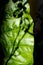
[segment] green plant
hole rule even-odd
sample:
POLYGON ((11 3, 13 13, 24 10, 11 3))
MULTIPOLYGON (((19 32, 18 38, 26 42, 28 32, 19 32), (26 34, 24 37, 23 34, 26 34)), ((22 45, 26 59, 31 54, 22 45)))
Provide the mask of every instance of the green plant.
POLYGON ((25 0, 20 1, 22 0, 18 1, 18 0, 14 2, 15 1, 9 0, 9 2, 6 6, 5 13, 5 19, 3 21, 3 25, 1 26, 2 34, 0 39, 1 41, 0 42, 2 43, 3 49, 5 56, 4 60, 3 61, 3 65, 15 65, 13 64, 18 65, 32 65, 33 63, 33 47, 34 49, 33 45, 34 47, 34 42, 33 29, 33 21, 30 15, 30 8, 29 4, 27 0, 23 1, 25 0))

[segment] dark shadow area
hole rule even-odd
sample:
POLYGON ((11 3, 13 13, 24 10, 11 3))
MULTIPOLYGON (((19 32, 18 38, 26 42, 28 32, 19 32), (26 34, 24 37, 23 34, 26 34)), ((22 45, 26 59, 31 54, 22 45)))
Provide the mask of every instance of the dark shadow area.
MULTIPOLYGON (((1 39, 2 30, 1 32, 1 27, 3 23, 3 21, 5 14, 5 6, 8 2, 10 0, 0 0, 0 37, 1 39)), ((0 45, 0 65, 3 65, 3 61, 4 55, 2 44, 1 42, 0 45)))
POLYGON ((34 60, 34 65, 43 65, 43 4, 40 5, 42 6, 40 6, 38 11, 37 12, 36 17, 35 21, 36 20, 34 23, 34 54, 33 52, 34 60))

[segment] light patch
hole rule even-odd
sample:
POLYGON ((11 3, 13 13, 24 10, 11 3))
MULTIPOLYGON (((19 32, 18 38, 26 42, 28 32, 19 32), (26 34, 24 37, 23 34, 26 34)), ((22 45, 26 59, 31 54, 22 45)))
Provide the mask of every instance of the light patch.
POLYGON ((8 20, 10 21, 8 21, 9 27, 13 29, 13 26, 12 26, 15 21, 15 19, 11 18, 13 19, 9 19, 11 20, 7 19, 8 20))
POLYGON ((26 44, 33 45, 33 38, 28 38, 26 39, 25 40, 26 44))
POLYGON ((18 43, 18 39, 16 39, 16 43, 18 43))
POLYGON ((19 27, 19 23, 20 23, 19 19, 16 19, 15 24, 18 28, 19 27))
POLYGON ((15 54, 18 55, 19 55, 19 52, 16 51, 15 54))
POLYGON ((33 19, 30 19, 30 23, 32 23, 33 19))
POLYGON ((29 3, 28 3, 24 6, 29 9, 30 8, 29 3), (27 7, 27 6, 28 6, 29 7, 27 7))
POLYGON ((24 31, 21 31, 20 34, 23 35, 24 33, 24 31))
POLYGON ((10 50, 10 54, 12 51, 12 47, 10 50))
POLYGON ((25 60, 21 55, 17 57, 20 61, 25 62, 27 61, 25 60))

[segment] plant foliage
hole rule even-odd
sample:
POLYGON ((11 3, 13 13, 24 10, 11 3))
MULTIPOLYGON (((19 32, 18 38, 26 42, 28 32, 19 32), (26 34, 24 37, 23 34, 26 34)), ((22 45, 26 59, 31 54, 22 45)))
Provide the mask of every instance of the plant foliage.
POLYGON ((27 0, 9 0, 9 2, 10 3, 6 4, 5 12, 5 16, 3 21, 3 25, 1 27, 2 34, 0 40, 1 44, 2 43, 4 54, 5 56, 3 61, 3 65, 32 65, 33 63, 33 54, 34 42, 33 29, 33 21, 30 15, 30 6, 27 0))

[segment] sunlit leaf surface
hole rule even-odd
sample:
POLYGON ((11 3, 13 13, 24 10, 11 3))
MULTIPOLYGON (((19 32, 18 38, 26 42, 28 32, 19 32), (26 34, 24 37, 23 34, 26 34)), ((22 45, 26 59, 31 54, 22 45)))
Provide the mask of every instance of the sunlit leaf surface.
MULTIPOLYGON (((2 35, 1 35, 1 41, 0 41, 2 44, 3 45, 3 50, 5 55, 5 57, 3 61, 3 65, 6 65, 6 62, 7 62, 7 65, 32 65, 33 64, 33 48, 34 48, 34 36, 32 35, 33 34, 33 26, 34 24, 32 23, 33 21, 29 13, 30 13, 30 7, 28 3, 25 6, 26 7, 26 12, 24 11, 22 16, 22 21, 21 21, 21 17, 18 18, 18 14, 20 12, 20 10, 14 13, 16 14, 16 17, 13 16, 13 12, 18 9, 18 3, 19 3, 19 1, 15 3, 12 0, 9 0, 9 3, 6 5, 6 8, 5 11, 6 11, 5 19, 4 18, 3 24, 1 28, 3 33, 2 33, 2 35), (13 53, 13 55, 10 57, 10 55, 13 53), (28 26, 31 25, 29 29, 28 26), (20 24, 20 22, 23 24, 20 24), (31 23, 33 24, 31 25, 31 23), (11 58, 9 59, 9 57, 11 58), (9 61, 7 62, 7 60, 9 61), (28 12, 26 13, 26 12, 28 12), (28 31, 27 30, 28 30, 28 31), (8 59, 9 59, 9 60, 8 59)), ((25 3, 26 2, 26 0, 23 0, 23 2, 22 3, 25 3)))

